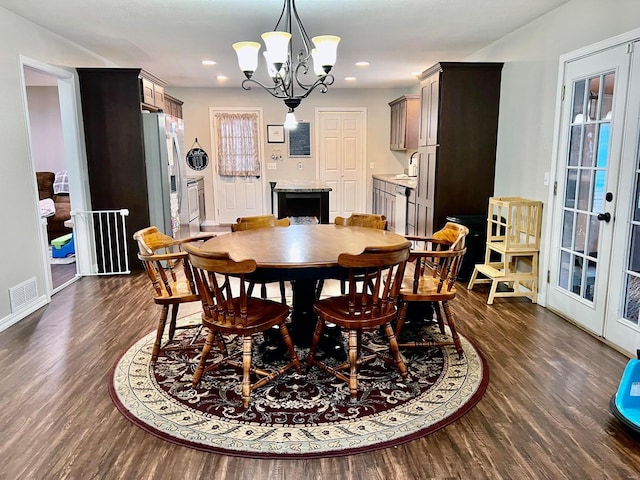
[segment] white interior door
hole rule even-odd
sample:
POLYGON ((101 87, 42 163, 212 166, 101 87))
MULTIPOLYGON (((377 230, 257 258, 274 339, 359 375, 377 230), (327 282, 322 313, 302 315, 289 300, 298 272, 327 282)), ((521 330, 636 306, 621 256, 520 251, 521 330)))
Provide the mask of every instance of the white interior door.
POLYGON ((263 214, 262 183, 260 179, 255 177, 223 177, 216 174, 216 194, 217 220, 219 224, 229 224, 234 223, 238 217, 261 215, 263 214))
POLYGON ((616 206, 624 203, 631 193, 618 187, 630 60, 626 45, 620 45, 565 64, 564 77, 564 97, 561 114, 558 156, 551 242, 549 286, 547 294, 547 305, 598 335, 604 335, 605 312, 617 304, 616 296, 611 294, 610 273, 619 271, 620 265, 611 264, 614 229, 624 229, 624 221, 616 211, 616 206))
MULTIPOLYGON (((216 220, 218 224, 229 224, 234 223, 238 217, 261 215, 264 214, 264 198, 265 194, 264 175, 247 177, 231 176, 222 176, 218 174, 217 160, 215 160, 215 167, 212 171, 214 175, 214 195, 216 210, 216 220)), ((262 109, 210 108, 211 139, 213 139, 212 152, 217 152, 217 139, 215 123, 215 112, 231 112, 258 113, 258 122, 257 143, 261 165, 263 164, 262 145, 262 109)), ((218 159, 216 154, 213 159, 218 159)))
POLYGON ((635 354, 640 345, 640 168, 640 57, 639 53, 640 42, 635 42, 632 49, 634 53, 631 60, 631 68, 629 80, 629 92, 626 104, 627 112, 625 120, 621 158, 619 192, 615 218, 609 292, 605 318, 605 338, 628 352, 635 354))
POLYGON ((336 111, 320 111, 316 113, 316 120, 319 126, 319 180, 332 188, 329 197, 329 221, 333 222, 336 216, 347 216, 355 212, 364 212, 366 203, 365 190, 365 164, 364 160, 365 150, 365 112, 361 110, 352 112, 336 111))

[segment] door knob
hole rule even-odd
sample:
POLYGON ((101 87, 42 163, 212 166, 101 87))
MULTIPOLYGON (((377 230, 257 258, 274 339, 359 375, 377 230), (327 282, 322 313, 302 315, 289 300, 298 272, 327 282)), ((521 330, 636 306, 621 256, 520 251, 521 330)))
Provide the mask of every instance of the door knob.
POLYGON ((601 221, 610 222, 611 218, 611 214, 609 212, 605 212, 597 215, 597 219, 601 221))

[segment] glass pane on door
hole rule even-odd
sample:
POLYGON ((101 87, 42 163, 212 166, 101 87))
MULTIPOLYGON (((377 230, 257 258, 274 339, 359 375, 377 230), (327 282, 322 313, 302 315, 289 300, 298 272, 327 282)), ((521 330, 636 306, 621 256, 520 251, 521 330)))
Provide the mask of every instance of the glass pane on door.
MULTIPOLYGON (((559 260, 559 271, 558 286, 589 302, 594 302, 594 288, 598 267, 598 255, 600 227, 597 215, 603 211, 606 185, 607 169, 609 162, 611 113, 615 73, 606 73, 574 81, 572 91, 572 116, 565 168, 566 187, 564 192, 563 211, 563 219, 559 260)), ((640 303, 640 289, 637 299, 640 303)), ((640 260, 640 245, 638 256, 640 260)))
POLYGON ((640 139, 639 137, 636 148, 637 153, 636 157, 635 194, 632 198, 633 205, 628 234, 629 250, 627 265, 625 271, 625 301, 624 318, 636 325, 640 325, 640 215, 640 152, 637 151, 640 146, 640 139))

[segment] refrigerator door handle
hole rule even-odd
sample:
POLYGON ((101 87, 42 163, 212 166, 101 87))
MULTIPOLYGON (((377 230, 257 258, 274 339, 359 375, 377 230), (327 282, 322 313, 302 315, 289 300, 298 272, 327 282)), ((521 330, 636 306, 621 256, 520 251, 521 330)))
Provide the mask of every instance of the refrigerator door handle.
POLYGON ((174 146, 178 157, 176 161, 178 168, 178 183, 177 187, 178 193, 178 211, 182 211, 183 189, 183 184, 184 178, 183 180, 182 163, 182 157, 179 144, 178 139, 176 135, 172 135, 173 141, 174 146))

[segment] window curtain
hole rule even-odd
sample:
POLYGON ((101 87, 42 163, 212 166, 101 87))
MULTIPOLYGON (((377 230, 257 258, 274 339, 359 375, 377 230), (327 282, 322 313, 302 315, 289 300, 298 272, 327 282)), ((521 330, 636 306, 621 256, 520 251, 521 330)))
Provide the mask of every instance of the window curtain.
POLYGON ((258 115, 254 113, 215 113, 216 132, 218 140, 217 144, 218 174, 222 176, 238 176, 243 177, 260 176, 260 165, 258 143, 258 115))

